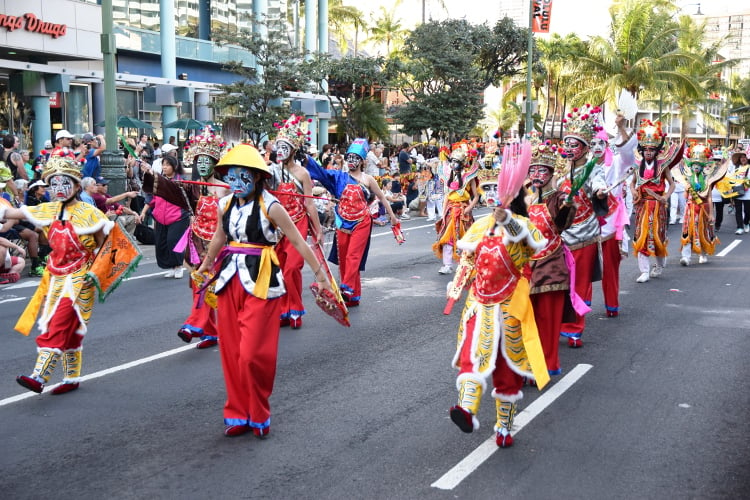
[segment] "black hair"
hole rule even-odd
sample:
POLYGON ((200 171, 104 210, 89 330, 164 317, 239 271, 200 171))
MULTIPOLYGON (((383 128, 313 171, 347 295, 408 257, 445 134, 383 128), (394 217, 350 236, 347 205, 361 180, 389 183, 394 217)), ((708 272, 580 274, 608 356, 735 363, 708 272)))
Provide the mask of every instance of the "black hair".
POLYGON ((184 169, 178 159, 172 156, 168 155, 162 158, 162 164, 166 163, 170 165, 174 169, 174 173, 181 176, 184 175, 184 169))

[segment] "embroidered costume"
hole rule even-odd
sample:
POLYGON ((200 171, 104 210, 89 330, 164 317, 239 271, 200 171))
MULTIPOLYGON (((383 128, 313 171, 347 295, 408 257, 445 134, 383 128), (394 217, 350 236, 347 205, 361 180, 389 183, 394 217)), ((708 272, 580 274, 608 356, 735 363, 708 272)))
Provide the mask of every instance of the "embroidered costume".
POLYGON ((44 167, 43 179, 49 184, 54 196, 53 201, 35 206, 24 206, 19 209, 23 217, 44 230, 52 250, 39 286, 16 325, 16 330, 26 335, 30 332, 35 318, 39 315, 38 326, 42 334, 36 339, 38 355, 36 364, 30 376, 21 375, 16 378, 19 384, 32 391, 40 393, 50 377, 58 362, 62 358, 64 373, 63 383, 52 390, 53 394, 61 394, 78 388, 82 358, 82 344, 92 312, 95 299, 95 285, 85 277, 95 258, 95 250, 114 225, 104 214, 94 207, 75 198, 80 182, 80 167, 75 161, 63 156, 53 156, 44 167))
POLYGON ((529 283, 522 270, 532 256, 544 248, 546 241, 528 219, 513 215, 506 209, 504 221, 497 222, 495 216, 504 210, 498 207, 493 215, 476 222, 458 243, 464 259, 473 260, 473 280, 461 318, 453 364, 459 371, 457 380, 458 404, 450 409, 451 420, 464 432, 471 432, 479 427, 477 416, 482 395, 486 391, 488 378, 492 380, 492 395, 496 402, 496 441, 499 447, 511 446, 513 442, 510 432, 517 402, 523 397, 522 388, 524 378, 534 379, 541 390, 549 379, 529 297, 529 283))
MULTIPOLYGON (((197 199, 193 220, 180 243, 175 247, 175 251, 185 251, 185 263, 191 269, 196 268, 205 257, 209 242, 215 233, 218 222, 218 200, 229 193, 229 189, 213 185, 201 185, 192 190, 192 197, 197 199)), ((184 341, 189 343, 194 337, 202 339, 197 345, 198 350, 215 346, 218 341, 218 332, 215 308, 199 304, 199 291, 203 278, 191 272, 190 286, 193 293, 193 301, 190 314, 176 334, 184 341)), ((221 137, 215 135, 208 126, 202 133, 189 141, 184 160, 198 171, 201 181, 207 184, 217 184, 221 182, 214 177, 214 168, 223 153, 226 144, 221 137)))
POLYGON ((711 192, 715 184, 726 175, 728 168, 728 162, 717 163, 713 161, 713 152, 709 146, 702 144, 694 143, 689 146, 684 164, 680 164, 680 170, 686 189, 687 202, 682 227, 681 250, 680 265, 685 266, 691 265, 691 253, 699 254, 699 264, 707 263, 707 256, 714 254, 716 244, 720 243, 714 232, 714 226, 713 205, 710 200, 711 192))
POLYGON ((474 221, 471 210, 477 203, 479 196, 477 179, 479 164, 474 161, 476 157, 476 150, 469 151, 467 145, 463 143, 454 144, 450 157, 450 174, 446 182, 447 192, 444 203, 442 218, 437 224, 437 240, 432 247, 434 253, 443 264, 439 271, 440 274, 450 274, 453 270, 453 262, 458 260, 457 243, 463 236, 474 221))
MULTIPOLYGON (((633 250, 638 259, 640 274, 636 281, 640 283, 648 282, 651 277, 660 277, 666 262, 668 238, 667 233, 669 217, 667 203, 674 189, 670 168, 681 159, 683 148, 678 144, 673 144, 663 151, 666 136, 662 131, 660 122, 653 123, 644 119, 637 134, 638 142, 638 150, 642 157, 639 163, 635 165, 634 175, 632 183, 633 198, 635 211, 633 250), (657 260, 649 271, 651 255, 657 260)), ((636 161, 640 160, 636 154, 636 161)))

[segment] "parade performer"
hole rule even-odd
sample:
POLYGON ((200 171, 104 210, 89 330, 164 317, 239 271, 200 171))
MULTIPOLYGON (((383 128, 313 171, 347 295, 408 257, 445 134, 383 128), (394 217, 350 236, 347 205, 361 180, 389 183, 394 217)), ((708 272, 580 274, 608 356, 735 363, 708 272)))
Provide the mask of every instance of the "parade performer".
POLYGON ((604 303, 607 317, 619 317, 620 262, 627 253, 628 237, 624 227, 629 224, 628 212, 623 195, 623 185, 632 169, 634 158, 633 152, 637 142, 635 135, 630 135, 625 127, 625 119, 621 114, 614 119, 619 133, 614 141, 617 156, 611 153, 609 137, 606 131, 600 130, 591 141, 591 154, 600 160, 603 168, 605 181, 608 186, 608 210, 603 219, 604 223, 601 227, 601 244, 603 267, 601 284, 604 298, 604 303))
MULTIPOLYGON (((565 131, 562 155, 567 161, 565 179, 560 186, 560 190, 564 192, 575 202, 576 210, 573 225, 562 233, 563 240, 571 252, 575 263, 575 275, 574 290, 590 308, 593 290, 592 283, 601 279, 599 244, 601 234, 599 217, 608 214, 606 187, 603 166, 594 160, 593 166, 586 161, 592 138, 601 128, 598 123, 600 109, 587 104, 579 108, 573 108, 564 121, 565 131)), ((568 338, 568 346, 574 348, 582 347, 582 334, 585 327, 585 315, 576 312, 575 321, 562 323, 560 334, 568 338)))
POLYGON ((465 233, 474 221, 472 211, 478 202, 480 195, 477 178, 480 165, 475 161, 478 153, 474 150, 469 150, 465 142, 453 144, 449 160, 450 173, 445 176, 447 192, 440 220, 436 223, 437 239, 432 248, 436 256, 444 265, 437 271, 441 274, 449 274, 453 272, 453 263, 459 259, 456 244, 465 233))
POLYGON ((566 263, 566 253, 570 254, 562 240, 561 233, 572 225, 575 212, 572 202, 566 202, 567 195, 556 188, 553 176, 558 156, 557 148, 548 141, 542 142, 537 134, 531 133, 532 153, 528 175, 534 191, 527 200, 529 219, 547 240, 546 245, 538 252, 531 257, 530 297, 533 307, 535 319, 549 374, 556 375, 562 373, 559 358, 559 339, 563 319, 573 319, 572 301, 569 297, 570 289, 570 271, 566 263))
POLYGON ((227 394, 224 410, 225 435, 231 437, 251 432, 261 438, 269 435, 271 416, 269 401, 275 379, 280 325, 279 318, 285 287, 283 277, 274 248, 279 239, 277 229, 281 230, 312 269, 319 288, 332 292, 327 276, 321 269, 315 256, 278 200, 264 188, 271 175, 271 170, 256 148, 242 143, 228 151, 214 168, 229 185, 232 194, 220 199, 218 215, 220 221, 198 272, 202 274, 212 272, 217 298, 218 323, 221 327, 220 350, 227 394))
MULTIPOLYGON (((214 167, 221 157, 226 146, 223 139, 215 134, 211 128, 207 127, 203 131, 188 142, 184 160, 188 164, 197 172, 203 185, 196 185, 192 190, 193 197, 197 199, 194 217, 181 242, 175 248, 175 252, 185 250, 185 266, 193 272, 199 266, 206 254, 208 246, 218 225, 217 212, 219 199, 230 194, 228 187, 220 187, 221 181, 214 176, 214 167)), ((198 304, 198 292, 203 279, 197 273, 191 272, 190 286, 193 291, 193 303, 190 314, 178 331, 178 337, 189 344, 194 337, 202 339, 195 347, 202 349, 213 347, 218 343, 218 331, 216 321, 216 312, 214 308, 198 304)))
POLYGON ((720 243, 714 232, 714 223, 713 204, 710 199, 713 186, 726 175, 729 166, 728 161, 720 162, 713 162, 713 152, 709 145, 698 143, 691 143, 687 151, 687 157, 680 166, 680 173, 686 189, 687 203, 682 228, 680 265, 685 266, 690 265, 693 251, 699 255, 699 263, 704 265, 708 260, 707 256, 714 254, 716 244, 720 243))
POLYGON ((19 210, 0 206, 0 218, 26 219, 44 230, 52 248, 39 286, 15 327, 19 332, 28 335, 41 307, 38 324, 41 334, 36 340, 38 355, 35 367, 29 376, 19 375, 16 379, 19 384, 33 392, 41 393, 61 357, 64 371, 63 382, 52 390, 52 394, 63 394, 79 388, 82 358, 82 344, 95 301, 95 285, 85 277, 94 260, 95 249, 101 245, 114 224, 95 207, 79 200, 81 175, 79 163, 67 156, 51 156, 45 166, 42 177, 49 186, 52 201, 35 206, 22 206, 19 210))
POLYGON ((364 162, 369 147, 366 139, 359 138, 354 140, 347 150, 345 160, 348 166, 348 173, 335 170, 325 170, 309 156, 305 165, 312 179, 319 181, 333 196, 339 200, 335 208, 335 220, 336 230, 332 247, 328 260, 339 266, 341 290, 348 307, 358 306, 361 299, 361 271, 365 270, 373 222, 368 209, 369 204, 375 196, 385 208, 392 226, 399 226, 399 221, 374 178, 364 173, 364 162))
MULTIPOLYGON (((274 175, 277 181, 275 191, 279 201, 289 214, 303 238, 306 239, 310 233, 319 244, 323 236, 317 211, 312 194, 312 181, 309 172, 297 162, 295 156, 309 139, 308 121, 301 117, 292 116, 277 127, 279 131, 275 141, 276 159, 277 163, 274 167, 274 175), (307 197, 297 196, 301 194, 307 197)), ((302 257, 287 238, 282 238, 276 248, 284 278, 287 294, 281 299, 283 303, 280 319, 281 326, 289 326, 293 329, 299 329, 302 325, 302 316, 306 313, 302 300, 302 278, 301 271, 304 264, 302 257)))
POLYGON ((651 277, 661 276, 666 263, 668 239, 667 233, 669 216, 667 204, 674 189, 674 183, 670 169, 681 159, 683 148, 678 144, 672 144, 664 150, 666 136, 661 129, 661 123, 643 119, 637 134, 638 143, 635 168, 631 188, 635 212, 633 250, 637 257, 640 274, 636 281, 640 283, 648 282, 651 277), (656 263, 650 268, 650 256, 655 256, 656 263))
MULTIPOLYGON (((479 428, 478 414, 482 395, 486 392, 487 380, 491 379, 493 387, 492 395, 496 404, 496 442, 499 447, 508 447, 513 444, 512 423, 518 401, 523 398, 522 386, 524 378, 535 380, 538 387, 542 389, 549 379, 529 297, 529 283, 522 270, 532 256, 544 248, 546 241, 529 220, 501 207, 495 207, 492 215, 474 223, 457 244, 461 250, 462 266, 468 265, 473 279, 461 318, 453 364, 459 371, 457 379, 458 403, 450 409, 450 419, 464 432, 470 433, 479 428)), ((523 211, 523 192, 513 203, 519 203, 523 211)), ((460 279, 461 273, 457 272, 453 281, 460 279)))

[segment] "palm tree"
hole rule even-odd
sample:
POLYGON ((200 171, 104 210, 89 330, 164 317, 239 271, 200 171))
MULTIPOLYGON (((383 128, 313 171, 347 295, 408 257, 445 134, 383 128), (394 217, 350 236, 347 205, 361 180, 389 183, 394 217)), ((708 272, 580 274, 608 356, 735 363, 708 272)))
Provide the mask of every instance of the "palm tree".
POLYGON ((347 37, 350 33, 350 29, 354 28, 354 55, 357 56, 358 46, 358 37, 359 31, 367 25, 363 12, 356 7, 343 5, 343 0, 328 0, 328 13, 329 25, 333 30, 335 34, 337 43, 342 55, 346 53, 348 45, 347 37))
POLYGON ((591 38, 588 54, 580 59, 579 73, 596 82, 576 95, 574 104, 591 103, 602 103, 607 100, 613 100, 623 88, 636 97, 643 89, 656 90, 667 85, 681 86, 696 93, 700 92, 700 86, 688 75, 674 70, 678 65, 687 63, 695 57, 679 48, 676 41, 679 36, 680 26, 672 17, 678 8, 670 0, 625 0, 610 7, 611 27, 609 38, 599 36, 591 38))
POLYGON ((726 108, 719 99, 719 94, 727 95, 729 90, 720 77, 723 70, 737 64, 735 60, 720 60, 719 51, 723 41, 717 41, 710 45, 705 45, 705 22, 698 24, 689 16, 681 16, 679 20, 680 29, 677 44, 681 50, 691 53, 694 57, 680 64, 675 68, 675 72, 684 75, 697 83, 697 89, 691 86, 668 84, 659 91, 666 99, 675 105, 680 122, 680 141, 685 139, 688 121, 699 114, 704 124, 723 134, 726 130, 724 118, 718 118, 709 110, 719 104, 724 112, 726 108))
POLYGON ((392 52, 397 51, 401 46, 408 33, 407 29, 403 28, 401 21, 396 15, 395 11, 400 2, 397 1, 394 6, 390 11, 385 9, 385 7, 380 7, 380 13, 379 17, 373 19, 373 24, 370 29, 370 37, 367 42, 373 44, 385 44, 386 48, 386 56, 390 56, 392 52))

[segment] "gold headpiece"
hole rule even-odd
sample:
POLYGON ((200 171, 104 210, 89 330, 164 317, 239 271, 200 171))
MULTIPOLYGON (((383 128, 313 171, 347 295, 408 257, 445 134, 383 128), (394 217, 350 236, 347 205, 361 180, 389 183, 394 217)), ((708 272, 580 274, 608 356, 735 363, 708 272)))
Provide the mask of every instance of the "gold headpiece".
POLYGON ((274 123, 274 125, 279 131, 276 137, 276 140, 283 140, 291 144, 294 149, 300 149, 305 143, 310 141, 311 132, 308 129, 309 121, 303 117, 292 114, 283 124, 274 123))
POLYGON ((586 104, 579 108, 573 108, 563 121, 565 130, 563 139, 570 137, 582 140, 588 146, 592 138, 602 128, 599 124, 599 116, 601 112, 601 108, 597 107, 593 107, 589 104, 586 104))
POLYGON ((80 163, 69 157, 63 156, 51 156, 46 163, 42 172, 42 179, 46 181, 51 175, 65 175, 72 178, 77 182, 80 182, 82 178, 80 163))
POLYGON ((554 171, 556 165, 559 158, 557 146, 552 144, 549 140, 545 141, 541 141, 541 134, 536 131, 529 132, 529 141, 531 144, 531 156, 530 165, 540 165, 548 167, 554 171))
POLYGON ((191 165, 197 156, 204 155, 211 157, 216 161, 219 161, 227 144, 220 136, 215 135, 211 127, 207 126, 200 135, 193 137, 186 145, 186 151, 184 157, 184 161, 187 165, 191 165))
POLYGON ((665 135, 662 130, 660 121, 652 122, 647 119, 642 119, 637 135, 638 142, 641 147, 660 147, 662 146, 665 135))

